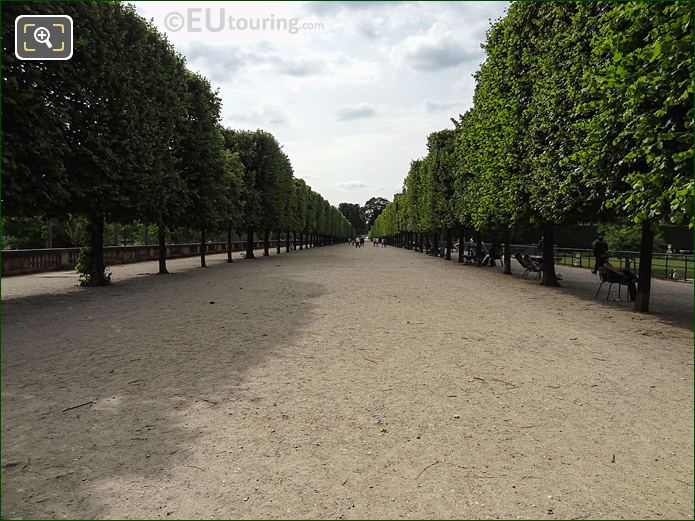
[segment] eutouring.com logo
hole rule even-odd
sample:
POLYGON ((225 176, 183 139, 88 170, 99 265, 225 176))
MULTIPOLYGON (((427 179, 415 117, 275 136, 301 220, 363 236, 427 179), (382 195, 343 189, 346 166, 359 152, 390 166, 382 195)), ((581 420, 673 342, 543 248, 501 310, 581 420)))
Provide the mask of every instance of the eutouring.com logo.
POLYGON ((296 18, 277 17, 273 14, 266 17, 237 17, 233 14, 228 14, 225 8, 214 9, 210 8, 189 8, 185 10, 169 12, 164 18, 164 26, 168 31, 177 32, 181 31, 192 32, 253 31, 271 31, 286 32, 290 34, 296 34, 302 31, 322 31, 324 27, 322 22, 303 22, 296 18))

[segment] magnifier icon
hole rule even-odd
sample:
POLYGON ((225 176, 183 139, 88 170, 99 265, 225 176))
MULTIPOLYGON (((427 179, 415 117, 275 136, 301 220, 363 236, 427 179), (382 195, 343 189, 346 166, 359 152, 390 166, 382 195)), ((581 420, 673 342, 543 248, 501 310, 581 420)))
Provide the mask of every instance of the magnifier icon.
POLYGON ((34 37, 37 42, 45 44, 50 50, 52 46, 50 40, 50 32, 44 27, 38 27, 34 32, 34 37))

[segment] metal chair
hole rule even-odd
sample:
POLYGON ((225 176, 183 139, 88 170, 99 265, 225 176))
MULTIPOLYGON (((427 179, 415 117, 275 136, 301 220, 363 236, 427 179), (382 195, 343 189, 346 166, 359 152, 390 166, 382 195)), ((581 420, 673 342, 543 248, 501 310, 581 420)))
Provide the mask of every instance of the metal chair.
POLYGON ((604 283, 609 283, 608 290, 606 295, 606 299, 608 302, 613 283, 618 285, 618 300, 621 300, 621 286, 624 285, 627 287, 627 282, 625 277, 609 271, 604 268, 599 268, 599 272, 598 272, 601 282, 599 286, 595 295, 597 298, 604 283))

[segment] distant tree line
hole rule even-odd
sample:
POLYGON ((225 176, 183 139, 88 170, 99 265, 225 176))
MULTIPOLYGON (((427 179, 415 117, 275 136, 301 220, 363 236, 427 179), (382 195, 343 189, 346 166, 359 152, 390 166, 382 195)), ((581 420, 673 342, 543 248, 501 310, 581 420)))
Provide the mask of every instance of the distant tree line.
POLYGON ((388 200, 382 197, 372 197, 362 206, 352 203, 339 203, 339 211, 346 217, 353 227, 357 235, 366 234, 378 217, 384 210, 389 203, 388 200))
POLYGON ((264 237, 264 255, 268 254, 270 233, 285 235, 287 250, 291 233, 302 244, 321 245, 352 235, 352 226, 337 209, 294 175, 290 161, 275 138, 267 132, 229 130, 220 125, 221 100, 206 78, 187 69, 185 62, 164 36, 130 6, 119 2, 29 4, 2 2, 3 27, 2 168, 2 208, 4 216, 53 218, 65 221, 69 215, 84 218, 88 244, 77 263, 85 283, 101 285, 109 282, 104 263, 104 224, 138 221, 156 226, 160 251, 160 273, 166 273, 165 244, 168 232, 178 227, 198 230, 201 247, 201 266, 205 266, 205 246, 207 234, 227 231, 230 243, 232 230, 245 232, 248 241, 246 258, 252 258, 254 235, 264 237), (74 22, 74 54, 70 61, 19 61, 14 55, 13 21, 18 15, 47 13, 71 15, 74 22))
MULTIPOLYGON (((554 267, 554 229, 558 224, 623 222, 641 225, 639 287, 634 310, 648 311, 654 231, 659 223, 693 224, 693 51, 692 2, 543 3, 513 2, 505 16, 490 27, 484 46, 487 56, 477 75, 473 107, 454 121, 455 128, 432 133, 427 139, 428 156, 412 162, 402 190, 376 221, 371 234, 393 238, 404 244, 421 244, 425 235, 437 243, 440 234, 445 234, 449 259, 453 233, 463 237, 465 229, 475 230, 479 241, 481 230, 503 229, 508 245, 516 227, 533 223, 543 229, 543 285, 557 286, 554 267)), ((509 251, 507 247, 505 269, 509 269, 509 251)))

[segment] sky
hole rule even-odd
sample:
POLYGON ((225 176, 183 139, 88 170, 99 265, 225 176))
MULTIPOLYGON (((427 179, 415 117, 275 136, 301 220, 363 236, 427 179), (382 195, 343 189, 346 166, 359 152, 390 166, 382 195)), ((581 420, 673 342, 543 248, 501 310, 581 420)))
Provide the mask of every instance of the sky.
POLYGON ((392 200, 394 193, 400 192, 411 161, 426 154, 426 136, 433 131, 454 127, 450 120, 471 107, 475 82, 473 76, 485 56, 481 47, 489 24, 503 15, 507 2, 362 2, 136 2, 137 11, 163 32, 186 59, 189 69, 205 74, 222 98, 222 125, 235 129, 263 129, 274 134, 291 160, 296 175, 336 206, 341 202, 362 203, 377 195, 392 200))

